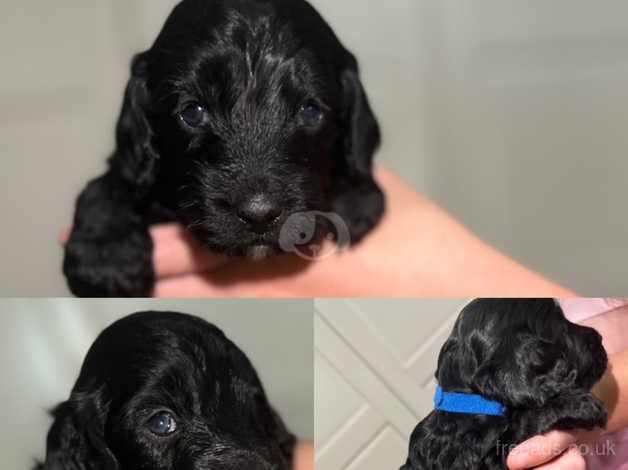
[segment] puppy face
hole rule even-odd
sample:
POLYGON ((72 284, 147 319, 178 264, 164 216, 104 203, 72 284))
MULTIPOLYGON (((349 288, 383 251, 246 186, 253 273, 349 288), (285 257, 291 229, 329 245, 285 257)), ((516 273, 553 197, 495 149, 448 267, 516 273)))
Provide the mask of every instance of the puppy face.
POLYGON ((456 323, 452 334, 441 350, 437 378, 443 387, 449 390, 467 393, 478 393, 514 407, 526 407, 541 406, 562 393, 575 390, 588 392, 604 373, 607 363, 607 356, 602 344, 600 335, 593 329, 573 324, 566 320, 559 306, 551 299, 479 299, 472 302, 463 310, 456 323))
POLYGON ((55 411, 55 422, 49 434, 45 469, 103 468, 112 469, 223 469, 284 470, 290 469, 294 439, 269 404, 256 374, 245 355, 216 328, 197 318, 171 313, 143 313, 133 315, 115 323, 103 332, 90 349, 71 397, 55 411))
MULTIPOLYGON (((136 57, 118 130, 118 151, 114 161, 135 185, 139 181, 149 182, 157 199, 174 213, 211 250, 234 255, 266 256, 279 251, 279 236, 283 223, 293 213, 332 210, 340 186, 348 179, 356 183, 364 179, 371 182, 370 163, 379 139, 378 128, 358 79, 355 59, 346 51, 320 16, 303 0, 275 0, 264 2, 224 0, 185 0, 176 7, 152 48, 136 57)), ((311 231, 308 227, 295 227, 288 236, 298 237, 311 231)))

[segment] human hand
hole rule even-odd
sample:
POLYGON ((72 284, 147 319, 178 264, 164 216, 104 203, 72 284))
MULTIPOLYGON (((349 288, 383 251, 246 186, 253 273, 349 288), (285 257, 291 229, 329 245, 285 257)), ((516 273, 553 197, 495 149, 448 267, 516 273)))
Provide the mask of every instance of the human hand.
MULTIPOLYGON (((153 259, 157 281, 154 292, 157 297, 341 297, 533 296, 566 297, 574 294, 524 268, 488 246, 459 224, 438 207, 386 169, 378 169, 375 176, 387 197, 386 212, 379 224, 358 244, 345 251, 310 262, 290 252, 260 262, 247 259, 228 258, 208 252, 181 228, 175 225, 156 226, 151 229, 154 245, 153 259)), ((323 246, 324 253, 334 249, 333 243, 328 241, 323 246)))
MULTIPOLYGON (((380 172, 380 183, 389 189, 390 207, 379 226, 364 241, 349 250, 308 261, 292 253, 283 254, 260 262, 246 259, 228 258, 213 254, 204 249, 180 227, 173 225, 154 226, 151 231, 154 243, 154 263, 157 281, 154 295, 161 297, 350 297, 402 295, 416 289, 417 282, 409 272, 401 274, 396 265, 403 265, 406 260, 396 256, 394 247, 398 248, 396 231, 405 231, 393 221, 409 205, 415 202, 416 193, 387 172, 380 172), (387 272, 397 272, 398 276, 382 276, 387 272), (412 280, 404 285, 406 279, 412 280)), ((334 252, 334 243, 326 240, 321 251, 325 253, 334 252)))
POLYGON ((314 450, 312 444, 307 442, 301 442, 297 444, 295 449, 294 460, 294 470, 314 470, 314 450))
MULTIPOLYGON (((311 262, 289 253, 259 262, 247 259, 231 258, 211 253, 203 247, 178 224, 165 224, 152 227, 150 231, 153 241, 153 263, 156 280, 154 296, 166 298, 249 297, 287 297, 344 296, 354 291, 357 297, 363 278, 354 275, 353 269, 358 269, 357 253, 352 250, 352 257, 345 253, 339 253, 323 260, 311 262)), ((69 230, 64 230, 60 237, 62 245, 67 241, 69 230)), ((329 241, 323 251, 334 250, 329 241)))
POLYGON ((553 430, 544 435, 535 436, 522 443, 513 450, 509 455, 507 459, 507 465, 510 470, 521 470, 534 468, 540 470, 585 470, 586 466, 584 458, 578 450, 576 433, 553 430))
MULTIPOLYGON (((155 263, 158 280, 154 295, 161 297, 401 297, 428 296, 515 296, 520 295, 568 296, 572 293, 534 274, 486 245, 430 201, 418 193, 389 171, 379 168, 375 176, 387 197, 386 213, 378 225, 362 242, 346 251, 310 262, 290 253, 259 262, 240 259, 229 259, 209 254, 181 230, 171 227, 157 227, 152 230, 155 243, 155 263)), ((334 250, 330 241, 322 251, 334 250)))

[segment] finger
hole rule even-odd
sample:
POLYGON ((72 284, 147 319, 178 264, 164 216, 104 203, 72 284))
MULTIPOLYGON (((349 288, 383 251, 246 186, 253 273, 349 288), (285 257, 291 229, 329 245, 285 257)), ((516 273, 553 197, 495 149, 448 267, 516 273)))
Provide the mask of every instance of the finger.
POLYGON ((191 274, 167 278, 157 281, 154 288, 153 296, 157 298, 209 298, 218 297, 211 289, 211 285, 199 275, 191 274))
POLYGON ((511 470, 521 470, 536 467, 552 460, 569 448, 577 440, 574 434, 561 431, 551 431, 542 436, 535 436, 516 447, 509 455, 507 461, 508 468, 511 470))
POLYGON ((238 297, 253 297, 253 295, 248 293, 248 289, 244 287, 237 289, 232 286, 221 286, 212 282, 212 277, 211 273, 206 273, 202 274, 189 274, 160 280, 156 283, 154 291, 154 296, 158 298, 215 298, 238 297))
POLYGON ((586 463, 584 458, 577 449, 576 447, 570 447, 569 450, 554 461, 547 463, 536 468, 536 470, 586 470, 586 463))
POLYGON ((294 456, 294 470, 314 470, 314 453, 313 444, 309 442, 299 442, 295 449, 294 456))
POLYGON ((67 242, 70 236, 71 230, 70 228, 64 228, 60 233, 58 237, 58 240, 61 245, 63 245, 67 244, 67 242))
MULTIPOLYGON (((151 230, 154 245, 153 258, 157 278, 175 276, 192 272, 199 272, 211 270, 226 263, 227 258, 213 254, 201 246, 178 225, 170 224, 154 226, 151 230)), ((60 233, 58 237, 59 242, 63 245, 67 244, 72 228, 65 228, 60 233)))
POLYGON ((212 253, 203 247, 180 226, 172 224, 154 226, 150 230, 154 245, 153 252, 153 261, 157 279, 193 273, 210 271, 228 262, 226 257, 212 253))
POLYGON ((301 292, 310 292, 313 288, 297 274, 307 265, 300 259, 286 256, 267 260, 263 262, 253 262, 243 261, 230 263, 211 272, 184 275, 161 280, 156 285, 154 295, 158 297, 191 298, 216 297, 222 298, 229 297, 249 298, 258 297, 299 297, 301 292))

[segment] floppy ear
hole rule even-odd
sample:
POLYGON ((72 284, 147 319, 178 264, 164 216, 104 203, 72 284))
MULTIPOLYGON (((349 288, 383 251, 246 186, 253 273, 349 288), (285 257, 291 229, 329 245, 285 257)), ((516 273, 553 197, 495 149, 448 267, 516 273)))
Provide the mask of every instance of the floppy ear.
POLYGON ((150 111, 150 96, 147 86, 148 73, 147 66, 148 52, 136 55, 132 62, 131 76, 128 82, 121 111, 116 128, 116 150, 110 161, 111 165, 127 182, 137 186, 148 186, 154 182, 159 156, 153 145, 153 134, 148 115, 150 111))
POLYGON ((53 412, 54 422, 48 434, 47 441, 47 453, 45 462, 36 468, 43 470, 85 470, 97 468, 104 470, 119 470, 119 464, 105 442, 104 433, 104 417, 106 411, 101 404, 97 394, 81 394, 75 393, 69 400, 56 407, 53 412))
POLYGON ((505 342, 500 345, 488 360, 481 365, 474 375, 474 383, 490 396, 497 396, 504 403, 510 406, 527 408, 544 407, 548 402, 561 394, 566 393, 576 387, 577 370, 564 356, 560 346, 547 340, 527 335, 521 335, 516 346, 509 342, 505 342), (516 347, 515 352, 511 351, 512 347, 516 347))
POLYGON ((441 386, 449 387, 458 385, 458 379, 464 380, 461 370, 463 367, 456 362, 459 361, 459 356, 458 351, 459 347, 458 340, 453 337, 449 337, 442 346, 438 356, 437 369, 435 373, 435 378, 441 386))
POLYGON ((272 417, 269 426, 270 434, 274 437, 288 464, 292 464, 294 457, 294 453, 296 442, 296 438, 293 434, 289 432, 283 421, 277 412, 271 407, 270 408, 272 417))
POLYGON ((440 351, 438 361, 438 367, 435 376, 436 380, 444 387, 452 387, 462 389, 476 385, 474 378, 478 369, 484 362, 486 355, 486 346, 483 341, 482 335, 478 331, 473 331, 466 337, 462 338, 458 336, 450 336, 443 345, 440 351))
POLYGON ((373 156, 380 143, 380 130, 359 77, 357 64, 353 61, 351 65, 341 72, 342 108, 343 146, 346 170, 349 177, 371 177, 373 156))
POLYGON ((254 401, 255 405, 251 411, 254 413, 254 417, 260 424, 271 442, 277 446, 284 458, 288 469, 293 461, 296 438, 288 429, 280 416, 269 402, 261 385, 260 384, 250 391, 254 396, 254 401))
POLYGON ((225 337, 223 332, 218 330, 221 340, 227 342, 227 352, 234 363, 234 369, 239 371, 241 375, 230 377, 236 392, 248 394, 248 399, 243 399, 244 403, 250 404, 250 407, 241 407, 240 411, 251 413, 254 422, 258 424, 268 438, 268 442, 275 444, 285 459, 286 470, 292 467, 296 438, 287 428, 282 419, 269 402, 261 382, 253 366, 247 356, 232 342, 225 337))
POLYGON ((341 217, 347 225, 352 243, 359 242, 368 231, 376 225, 384 210, 384 196, 373 177, 372 170, 373 156, 380 143, 380 130, 359 77, 357 64, 354 58, 350 56, 349 65, 340 72, 341 98, 341 111, 340 115, 341 129, 340 158, 335 164, 333 187, 334 199, 332 209, 341 217))

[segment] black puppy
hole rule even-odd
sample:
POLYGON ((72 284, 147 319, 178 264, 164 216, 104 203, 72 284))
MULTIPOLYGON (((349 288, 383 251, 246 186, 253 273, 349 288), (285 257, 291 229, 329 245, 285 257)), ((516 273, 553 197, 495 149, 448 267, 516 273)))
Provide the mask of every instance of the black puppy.
POLYGON ((436 378, 445 392, 479 396, 504 406, 504 416, 434 410, 415 428, 411 436, 408 459, 402 470, 470 470, 475 469, 504 470, 507 456, 512 447, 535 435, 545 433, 552 429, 568 430, 580 428, 589 429, 606 426, 606 413, 602 403, 589 392, 606 370, 607 358, 600 336, 595 330, 568 322, 556 302, 550 299, 477 299, 464 308, 440 353, 436 378))
POLYGON ((151 261, 152 245, 147 227, 155 222, 176 221, 189 228, 206 248, 229 255, 263 258, 281 252, 283 247, 308 242, 305 235, 322 232, 324 218, 311 215, 331 211, 343 220, 352 244, 358 241, 377 223, 384 209, 384 198, 372 175, 372 158, 380 140, 379 128, 359 79, 357 62, 315 10, 305 0, 184 0, 175 8, 151 49, 135 57, 117 128, 117 146, 105 175, 91 182, 78 199, 73 228, 66 250, 64 269, 71 290, 78 296, 146 296, 152 293, 154 275, 151 261), (311 216, 289 217, 303 212, 311 216), (288 230, 281 230, 288 220, 288 230))
POLYGON ((255 370, 243 352, 216 327, 198 318, 176 313, 141 312, 121 319, 103 331, 89 350, 69 399, 57 407, 53 414, 55 419, 48 435, 46 461, 38 466, 37 470, 172 470, 202 470, 210 468, 220 470, 291 470, 295 439, 269 403, 255 370))

